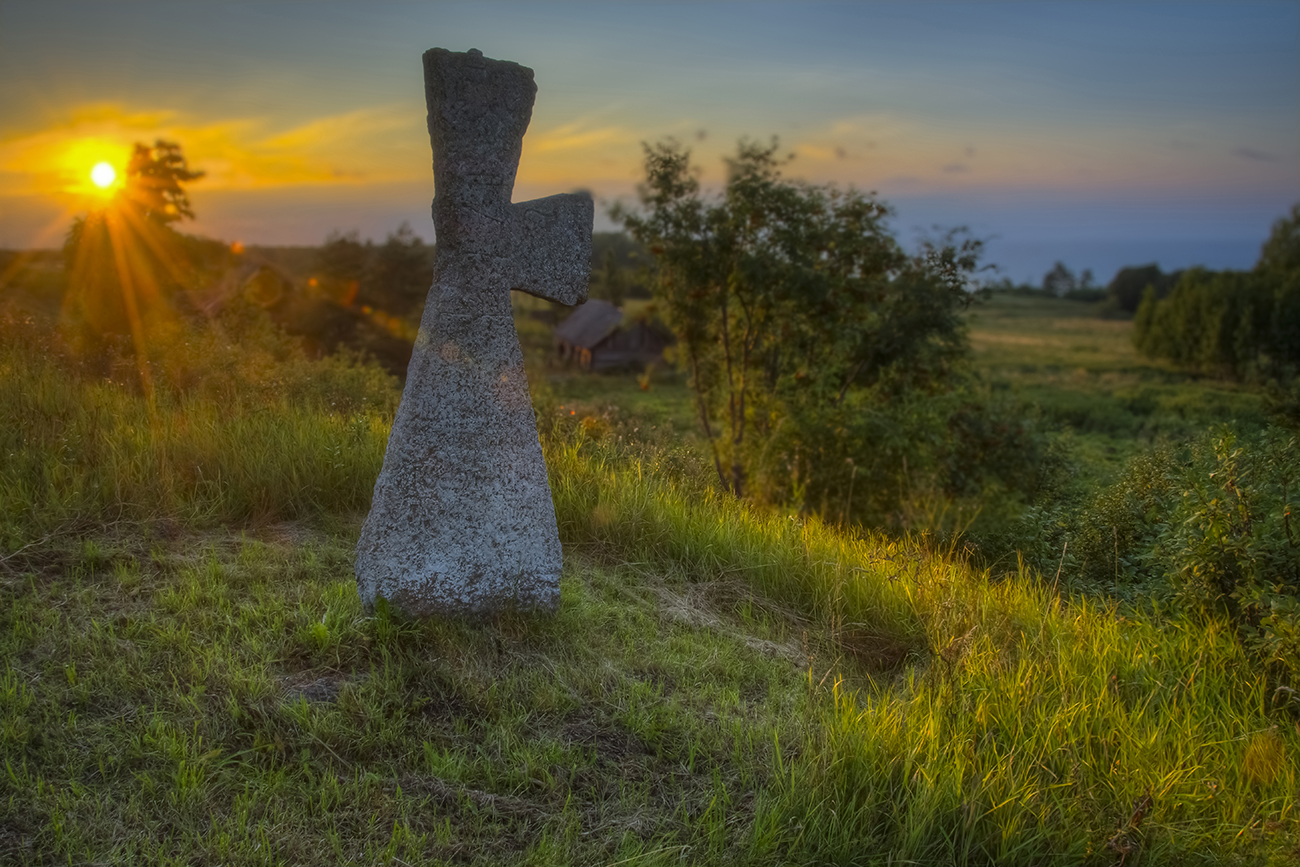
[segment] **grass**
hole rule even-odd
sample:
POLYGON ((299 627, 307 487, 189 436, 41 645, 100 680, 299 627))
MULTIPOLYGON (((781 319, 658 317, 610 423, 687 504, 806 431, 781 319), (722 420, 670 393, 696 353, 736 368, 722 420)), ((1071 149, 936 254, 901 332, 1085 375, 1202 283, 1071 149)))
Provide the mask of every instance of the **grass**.
POLYGON ((406 621, 362 612, 351 573, 352 548, 385 433, 383 418, 276 400, 242 406, 160 398, 152 408, 131 390, 58 373, 53 361, 32 353, 8 353, 1 395, 6 419, 0 497, 8 533, 0 543, 0 861, 9 864, 716 864, 1035 864, 1294 863, 1300 856, 1300 704, 1269 686, 1222 625, 1122 615, 1110 606, 1062 599, 1026 570, 1000 581, 918 541, 851 533, 754 509, 717 494, 689 452, 663 440, 633 441, 553 407, 543 411, 544 442, 565 556, 561 611, 553 618, 509 614, 486 622, 406 621))
POLYGON ((1231 383, 1196 376, 1139 356, 1131 342, 1131 320, 1101 318, 1096 304, 998 293, 968 313, 974 363, 990 380, 1040 408, 1051 423, 1075 430, 1084 461, 1099 478, 1108 478, 1126 461, 1162 438, 1186 439, 1214 424, 1231 421, 1248 426, 1262 426, 1265 421, 1264 401, 1257 391, 1231 383))

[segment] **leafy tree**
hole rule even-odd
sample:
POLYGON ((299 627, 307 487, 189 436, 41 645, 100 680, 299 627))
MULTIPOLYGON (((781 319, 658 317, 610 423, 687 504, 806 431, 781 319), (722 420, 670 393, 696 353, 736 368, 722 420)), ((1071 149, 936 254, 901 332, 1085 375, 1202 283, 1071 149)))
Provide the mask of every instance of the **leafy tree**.
POLYGON ((1276 221, 1252 272, 1225 271, 1216 273, 1200 268, 1180 273, 1170 292, 1162 294, 1154 284, 1148 288, 1135 318, 1134 343, 1146 355, 1168 359, 1181 365, 1243 379, 1262 376, 1277 380, 1275 390, 1283 396, 1280 415, 1291 418, 1298 412, 1287 403, 1294 400, 1286 384, 1300 371, 1300 204, 1296 204, 1289 215, 1276 221))
POLYGON ((726 187, 716 198, 703 195, 686 151, 673 141, 645 147, 645 182, 640 189, 640 211, 614 210, 631 235, 649 248, 658 265, 656 296, 659 307, 679 338, 678 357, 689 373, 698 413, 721 482, 737 496, 748 494, 751 471, 766 477, 757 494, 770 498, 796 496, 815 462, 821 438, 846 424, 862 394, 890 395, 942 383, 966 347, 959 309, 969 301, 968 279, 976 267, 981 243, 953 235, 924 244, 919 255, 907 255, 887 229, 888 206, 868 194, 785 179, 775 140, 768 146, 742 141, 728 164, 726 187))
POLYGON ((625 269, 620 267, 615 251, 608 247, 604 252, 599 269, 593 268, 592 273, 592 294, 607 301, 616 306, 622 306, 627 290, 627 279, 625 269))
POLYGON ((1042 282, 1043 290, 1055 296, 1062 297, 1078 288, 1080 284, 1073 272, 1060 261, 1057 261, 1052 269, 1044 275, 1042 282))
POLYGON ((179 144, 158 138, 152 147, 136 142, 128 165, 125 188, 126 202, 148 219, 165 224, 196 218, 183 185, 202 178, 206 172, 190 170, 179 144))
POLYGON ((371 251, 367 248, 371 257, 364 270, 357 302, 400 316, 407 315, 425 300, 432 281, 431 250, 405 220, 397 230, 389 234, 384 243, 371 251))
POLYGON ((1231 271, 1213 272, 1199 267, 1182 272, 1170 295, 1161 299, 1152 287, 1147 292, 1135 319, 1133 337, 1136 347, 1147 356, 1165 358, 1183 366, 1242 379, 1261 368, 1275 310, 1274 300, 1267 286, 1252 273, 1231 271))
POLYGON ((1289 216, 1281 218, 1273 224, 1269 238, 1262 247, 1256 270, 1261 273, 1276 275, 1293 275, 1300 274, 1300 201, 1292 206, 1289 216))
POLYGON ((1148 286, 1153 287, 1158 298, 1168 295, 1180 273, 1164 274, 1156 263, 1143 266, 1127 267, 1120 269, 1107 287, 1106 292, 1111 302, 1119 309, 1129 313, 1136 313, 1148 286))
POLYGON ((1272 309, 1266 334, 1263 338, 1265 350, 1274 362, 1274 375, 1286 377, 1300 371, 1300 202, 1292 207, 1289 216, 1274 222, 1270 236, 1263 246, 1254 273, 1272 299, 1272 309))
POLYGON ((368 242, 362 242, 356 229, 343 234, 336 230, 329 234, 317 254, 317 263, 322 276, 320 289, 325 296, 345 305, 349 305, 355 301, 360 291, 360 286, 368 268, 373 245, 368 242))

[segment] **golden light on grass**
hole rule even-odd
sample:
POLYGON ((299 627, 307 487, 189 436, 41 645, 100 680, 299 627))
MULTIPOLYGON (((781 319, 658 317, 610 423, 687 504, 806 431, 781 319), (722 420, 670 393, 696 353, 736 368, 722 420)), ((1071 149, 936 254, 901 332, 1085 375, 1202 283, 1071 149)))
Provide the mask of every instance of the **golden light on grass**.
POLYGON ((91 169, 91 179, 95 186, 103 190, 107 190, 114 184, 117 174, 113 166, 106 162, 99 162, 91 169))

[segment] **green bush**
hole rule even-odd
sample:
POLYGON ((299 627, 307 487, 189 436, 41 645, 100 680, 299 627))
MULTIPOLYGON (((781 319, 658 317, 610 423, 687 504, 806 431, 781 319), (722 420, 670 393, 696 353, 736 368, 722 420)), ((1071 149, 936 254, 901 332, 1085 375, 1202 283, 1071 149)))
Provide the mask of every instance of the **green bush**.
POLYGON ((1062 516, 1048 563, 1040 563, 1040 567, 1058 568, 1057 556, 1063 560, 1068 582, 1077 588, 1104 592, 1109 595, 1128 599, 1147 594, 1163 577, 1161 566, 1150 554, 1167 523, 1178 488, 1175 475, 1181 460, 1187 460, 1187 451, 1165 444, 1139 455, 1130 461, 1117 481, 1088 497, 1076 512, 1062 516))
POLYGON ((1161 445, 1131 460, 1116 482, 1085 498, 1055 500, 1029 508, 1008 530, 1028 564, 1075 592, 1171 606, 1194 617, 1222 618, 1232 625, 1240 641, 1275 677, 1288 683, 1300 683, 1300 520, 1295 506, 1300 488, 1300 451, 1295 433, 1279 426, 1247 434, 1224 427, 1184 445, 1161 445))
POLYGON ((1026 506, 1054 490, 1069 465, 1063 438, 1048 435, 1033 408, 973 381, 937 395, 904 389, 890 395, 880 388, 854 396, 840 405, 783 419, 756 469, 753 487, 767 501, 788 503, 806 514, 815 514, 830 523, 863 526, 895 532, 929 532, 951 540, 968 531, 982 540, 992 539, 996 527, 1013 521, 1026 506))
POLYGON ((1225 429, 1212 437, 1213 458, 1196 462, 1184 472, 1181 496, 1155 547, 1155 556, 1167 565, 1171 595, 1181 608, 1205 617, 1226 616, 1235 627, 1242 642, 1275 674, 1292 685, 1300 685, 1300 514, 1293 515, 1300 476, 1300 452, 1295 435, 1275 429, 1255 441, 1240 446, 1234 433, 1225 429))

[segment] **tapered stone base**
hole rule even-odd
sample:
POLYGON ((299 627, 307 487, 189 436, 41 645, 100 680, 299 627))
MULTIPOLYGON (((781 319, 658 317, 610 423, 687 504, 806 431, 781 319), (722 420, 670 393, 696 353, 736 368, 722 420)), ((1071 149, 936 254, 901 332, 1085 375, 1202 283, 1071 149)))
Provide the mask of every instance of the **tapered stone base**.
POLYGON ((508 312, 485 315, 440 313, 438 286, 433 287, 371 507, 357 546, 356 573, 360 597, 367 610, 381 597, 406 616, 481 615, 516 609, 558 610, 562 556, 552 501, 514 324, 508 312))

